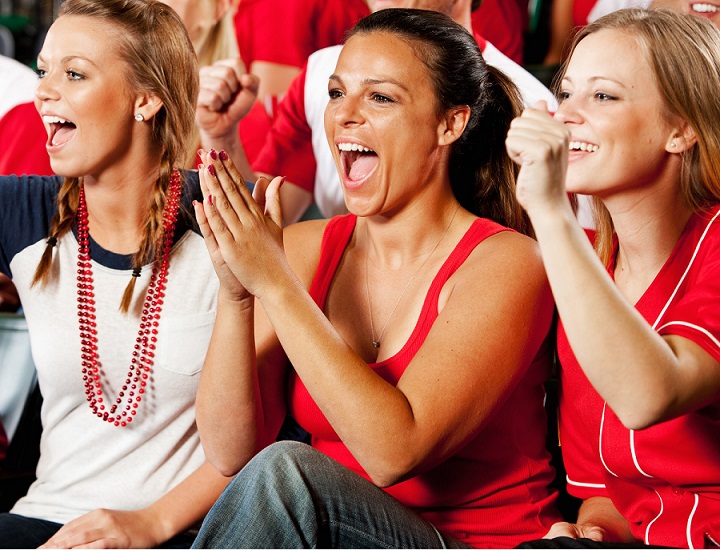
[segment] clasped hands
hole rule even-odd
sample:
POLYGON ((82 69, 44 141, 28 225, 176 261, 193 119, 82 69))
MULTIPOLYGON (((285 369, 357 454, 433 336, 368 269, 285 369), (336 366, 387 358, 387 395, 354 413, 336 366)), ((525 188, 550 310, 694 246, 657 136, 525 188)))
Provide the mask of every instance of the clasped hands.
POLYGON ((282 229, 282 215, 279 191, 284 181, 284 177, 276 177, 271 181, 260 177, 251 193, 239 171, 224 152, 206 151, 200 150, 199 179, 204 201, 194 203, 196 217, 221 285, 222 290, 235 300, 243 300, 253 296, 260 298, 289 269, 283 248, 282 229))

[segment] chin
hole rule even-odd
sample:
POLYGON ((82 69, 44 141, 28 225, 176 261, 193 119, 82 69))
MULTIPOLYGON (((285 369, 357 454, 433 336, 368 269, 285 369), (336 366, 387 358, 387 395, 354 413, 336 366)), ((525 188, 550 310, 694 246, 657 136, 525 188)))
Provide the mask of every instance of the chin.
POLYGON ((50 161, 50 165, 55 175, 61 176, 65 178, 81 178, 86 174, 79 167, 69 162, 64 162, 59 160, 55 160, 51 158, 50 161))

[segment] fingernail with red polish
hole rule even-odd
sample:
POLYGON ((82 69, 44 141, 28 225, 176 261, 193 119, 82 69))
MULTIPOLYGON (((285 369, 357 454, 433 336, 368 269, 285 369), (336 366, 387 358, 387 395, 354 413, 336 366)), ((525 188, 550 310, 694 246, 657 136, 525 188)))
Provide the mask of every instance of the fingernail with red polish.
POLYGON ((217 154, 215 150, 213 149, 212 148, 210 152, 210 156, 213 160, 217 160, 217 154))
POLYGON ((213 203, 213 198, 211 194, 209 194, 207 198, 209 204, 212 205, 213 203))
POLYGON ((226 161, 228 160, 228 156, 226 152, 223 150, 222 149, 219 153, 219 156, 222 161, 226 161))
POLYGON ((216 177, 216 171, 213 165, 208 165, 207 168, 208 172, 214 177, 216 177))

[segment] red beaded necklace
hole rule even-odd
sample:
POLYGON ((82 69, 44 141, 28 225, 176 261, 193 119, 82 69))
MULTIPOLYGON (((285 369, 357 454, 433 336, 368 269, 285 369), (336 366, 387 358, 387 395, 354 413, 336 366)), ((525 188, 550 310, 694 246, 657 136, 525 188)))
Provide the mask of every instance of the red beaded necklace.
POLYGON ((101 419, 117 426, 125 427, 137 413, 153 365, 159 322, 162 309, 169 264, 169 258, 179 207, 181 185, 179 172, 174 170, 169 184, 166 206, 163 215, 164 226, 162 258, 159 266, 154 263, 143 307, 141 320, 127 377, 113 404, 107 407, 104 402, 100 366, 97 349, 96 313, 92 267, 90 256, 87 206, 85 198, 84 185, 80 185, 79 202, 76 218, 78 233, 78 292, 77 305, 81 345, 82 369, 86 398, 93 413, 101 419))

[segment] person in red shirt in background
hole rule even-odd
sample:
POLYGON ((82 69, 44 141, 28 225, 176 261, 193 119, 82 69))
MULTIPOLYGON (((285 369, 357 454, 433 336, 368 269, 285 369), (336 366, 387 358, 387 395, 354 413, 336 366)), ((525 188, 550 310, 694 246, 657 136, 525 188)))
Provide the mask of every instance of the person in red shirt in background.
POLYGON ((523 64, 524 35, 528 22, 528 0, 473 0, 472 27, 475 32, 486 39, 516 63, 523 64))
POLYGON ((249 72, 257 76, 260 80, 258 99, 263 102, 270 98, 278 98, 283 95, 310 55, 320 49, 342 43, 346 32, 370 12, 364 0, 241 0, 234 18, 238 44, 243 61, 249 72))

